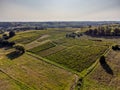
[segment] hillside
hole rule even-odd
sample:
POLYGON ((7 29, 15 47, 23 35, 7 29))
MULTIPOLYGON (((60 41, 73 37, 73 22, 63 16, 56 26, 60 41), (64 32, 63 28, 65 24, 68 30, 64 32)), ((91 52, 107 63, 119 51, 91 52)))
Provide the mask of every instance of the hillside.
POLYGON ((84 82, 83 86, 83 90, 94 90, 92 89, 99 90, 120 90, 120 68, 119 63, 120 65, 120 58, 119 60, 120 56, 120 52, 119 51, 115 51, 111 50, 108 54, 106 58, 106 66, 104 66, 99 63, 93 72, 92 72, 86 77, 85 78, 83 84, 84 82))

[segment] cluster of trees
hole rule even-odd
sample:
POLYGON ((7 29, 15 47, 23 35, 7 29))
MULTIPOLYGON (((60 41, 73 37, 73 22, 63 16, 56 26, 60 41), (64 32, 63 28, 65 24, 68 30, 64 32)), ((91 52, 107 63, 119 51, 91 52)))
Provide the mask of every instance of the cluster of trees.
POLYGON ((111 47, 113 48, 111 49, 116 50, 120 50, 120 49, 119 45, 116 45, 111 47))
POLYGON ((7 36, 7 34, 3 34, 2 37, 2 39, 6 40, 14 36, 15 36, 15 32, 14 31, 10 31, 8 34, 7 36))
POLYGON ((15 32, 11 31, 8 33, 10 35, 4 34, 3 33, 2 38, 0 38, 0 47, 13 47, 14 44, 15 46, 15 42, 11 42, 6 39, 8 39, 14 36, 15 36, 15 32))
POLYGON ((112 28, 106 27, 99 27, 95 29, 90 29, 84 33, 87 35, 94 36, 120 36, 120 29, 118 28, 116 28, 112 30, 112 28))
POLYGON ((72 32, 74 33, 66 34, 66 38, 71 38, 69 37, 74 38, 82 36, 82 33, 78 33, 72 32))
POLYGON ((0 37, 0 45, 1 49, 3 47, 12 47, 16 49, 15 53, 16 51, 16 54, 22 54, 26 51, 25 50, 24 46, 19 44, 17 45, 15 45, 15 42, 11 41, 13 42, 8 41, 7 39, 11 38, 11 37, 15 36, 15 32, 14 31, 10 31, 8 34, 10 35, 4 34, 3 35, 1 39, 0 37))
POLYGON ((14 44, 15 46, 15 42, 10 42, 6 40, 2 39, 0 39, 0 45, 1 49, 3 47, 13 47, 14 44))

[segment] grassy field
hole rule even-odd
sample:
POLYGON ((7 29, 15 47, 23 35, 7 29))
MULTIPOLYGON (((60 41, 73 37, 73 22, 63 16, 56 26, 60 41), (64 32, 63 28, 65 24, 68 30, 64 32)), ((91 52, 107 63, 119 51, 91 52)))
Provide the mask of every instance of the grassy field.
POLYGON ((85 77, 83 85, 83 90, 94 90, 92 89, 99 90, 120 90, 120 65, 119 67, 120 59, 119 61, 120 56, 120 52, 118 51, 113 51, 111 50, 108 54, 106 58, 107 65, 106 66, 106 67, 101 65, 100 62, 98 65, 93 72, 92 72, 86 77, 85 77))
MULTIPOLYGON (((8 58, 10 57, 5 56, 7 53, 4 53, 3 57, 0 60, 0 89, 7 90, 42 90, 68 90, 70 89, 72 84, 74 83, 74 79, 76 78, 76 75, 72 73, 57 67, 48 63, 44 62, 44 61, 32 56, 25 54, 16 58, 12 59, 8 58)), ((7 52, 9 53, 11 52, 7 52)))
POLYGON ((18 34, 9 40, 11 41, 15 41, 16 43, 20 43, 25 44, 29 43, 35 40, 41 36, 42 36, 45 31, 40 30, 42 31, 38 31, 32 30, 34 31, 28 31, 16 33, 18 34))
MULTIPOLYGON (((50 40, 51 38, 52 40, 57 39, 61 37, 66 36, 64 35, 68 32, 72 32, 72 30, 64 29, 65 28, 61 29, 54 29, 40 30, 34 30, 21 32, 17 33, 18 34, 9 40, 11 41, 15 41, 17 43, 27 44, 43 36, 44 35, 48 35, 50 40), (65 32, 62 32, 63 31, 65 32)), ((38 42, 42 40, 46 40, 43 38, 41 39, 39 39, 38 42)))
MULTIPOLYGON (((9 40, 11 41, 15 41, 16 43, 20 43, 24 45, 26 50, 25 54, 21 56, 13 58, 14 57, 10 58, 7 54, 11 52, 12 50, 13 49, 5 50, 0 49, 0 73, 1 73, 0 77, 0 81, 4 81, 0 83, 0 89, 5 88, 5 90, 9 90, 13 89, 18 90, 70 90, 72 86, 75 86, 76 82, 78 79, 82 71, 87 70, 90 66, 94 64, 97 59, 107 50, 110 45, 118 41, 118 39, 112 39, 114 40, 102 38, 95 38, 84 35, 79 38, 74 38, 76 39, 70 38, 66 38, 66 34, 68 33, 75 32, 83 32, 84 30, 85 29, 67 28, 49 28, 46 30, 35 30, 27 31, 16 33, 16 35, 9 40), (73 74, 73 72, 75 73, 77 74, 73 74), (1 85, 4 84, 3 86, 1 85)), ((95 71, 86 77, 85 76, 84 83, 84 89, 87 90, 91 90, 99 88, 99 86, 104 90, 104 87, 106 86, 105 90, 106 89, 112 89, 114 90, 115 86, 114 85, 110 87, 103 84, 103 82, 99 83, 99 77, 101 81, 101 77, 97 74, 103 70, 95 69, 95 71), (97 83, 96 87, 94 85, 97 83), (96 77, 91 77, 94 76, 96 77)), ((100 64, 99 66, 98 64, 98 68, 101 68, 100 64)), ((119 79, 118 77, 114 80, 119 79)), ((105 76, 102 80, 104 80, 105 76)))

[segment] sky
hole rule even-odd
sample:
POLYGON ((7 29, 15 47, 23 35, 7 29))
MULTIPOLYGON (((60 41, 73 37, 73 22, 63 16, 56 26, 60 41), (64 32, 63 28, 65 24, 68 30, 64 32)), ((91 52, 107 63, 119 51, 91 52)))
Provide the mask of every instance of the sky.
POLYGON ((0 0, 0 21, 120 21, 120 0, 0 0))

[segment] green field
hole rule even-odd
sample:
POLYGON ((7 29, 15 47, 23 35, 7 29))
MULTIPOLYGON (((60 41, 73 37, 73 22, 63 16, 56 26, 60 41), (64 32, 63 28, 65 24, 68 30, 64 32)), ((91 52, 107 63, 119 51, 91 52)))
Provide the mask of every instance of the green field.
POLYGON ((36 57, 31 56, 27 54, 23 54, 25 55, 20 56, 17 58, 10 60, 7 56, 3 56, 0 60, 0 90, 3 88, 5 90, 42 90, 40 89, 44 90, 48 89, 57 90, 69 90, 71 86, 74 82, 75 77, 76 78, 75 74, 73 74, 67 71, 50 64, 43 61, 44 60, 39 59, 36 57))
POLYGON ((97 47, 82 46, 74 46, 72 47, 71 47, 67 49, 61 51, 57 53, 46 56, 47 59, 51 60, 60 64, 71 69, 75 70, 79 72, 85 69, 86 68, 87 68, 93 63, 94 63, 97 58, 105 51, 107 47, 103 46, 104 47, 95 46, 97 47))

